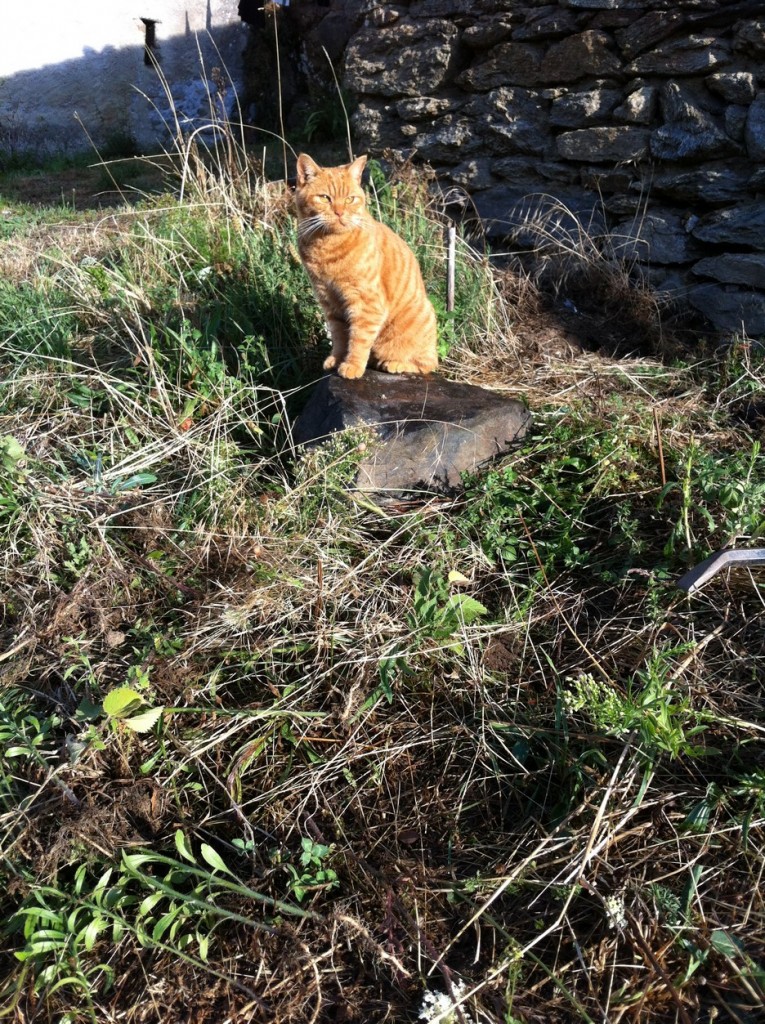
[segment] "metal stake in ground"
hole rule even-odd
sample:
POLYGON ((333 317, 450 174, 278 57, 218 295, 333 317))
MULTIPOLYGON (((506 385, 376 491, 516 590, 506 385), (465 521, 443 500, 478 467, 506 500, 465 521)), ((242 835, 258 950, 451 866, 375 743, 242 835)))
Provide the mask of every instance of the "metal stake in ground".
POLYGON ((447 229, 447 312, 451 312, 454 310, 455 288, 455 269, 456 247, 456 229, 454 225, 450 224, 447 229))

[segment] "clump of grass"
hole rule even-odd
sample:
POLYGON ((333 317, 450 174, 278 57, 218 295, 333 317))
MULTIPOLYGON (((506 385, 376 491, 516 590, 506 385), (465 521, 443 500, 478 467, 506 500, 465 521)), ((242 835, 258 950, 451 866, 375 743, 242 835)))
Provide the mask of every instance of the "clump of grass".
MULTIPOLYGON (((548 317, 562 320, 584 349, 600 349, 617 356, 640 355, 671 358, 677 354, 686 355, 687 338, 698 350, 702 325, 685 309, 651 287, 639 263, 635 237, 608 230, 603 217, 593 210, 588 220, 553 195, 532 195, 518 204, 514 215, 517 222, 514 232, 516 248, 510 259, 510 272, 505 276, 504 289, 511 294, 523 320, 533 321, 541 306, 548 317)), ((635 235, 639 234, 640 213, 634 220, 635 235)))
POLYGON ((444 204, 438 192, 433 190, 432 177, 406 163, 394 167, 390 175, 386 177, 379 162, 373 161, 369 164, 370 186, 374 199, 372 206, 374 214, 401 235, 414 251, 422 270, 429 296, 436 310, 439 328, 439 353, 442 359, 458 348, 480 347, 489 337, 508 327, 505 311, 497 300, 497 285, 488 258, 478 253, 461 234, 457 237, 454 308, 447 310, 447 285, 445 235, 448 220, 443 213, 444 204))

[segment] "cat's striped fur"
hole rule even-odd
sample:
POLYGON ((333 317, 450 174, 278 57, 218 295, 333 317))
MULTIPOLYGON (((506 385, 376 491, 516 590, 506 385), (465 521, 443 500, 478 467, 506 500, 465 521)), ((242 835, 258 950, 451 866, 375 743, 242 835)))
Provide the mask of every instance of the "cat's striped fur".
POLYGON ((361 378, 368 364, 391 373, 429 373, 437 368, 437 340, 435 312, 426 294, 420 268, 410 248, 394 231, 375 219, 366 208, 366 197, 360 183, 367 156, 338 167, 322 168, 304 153, 298 157, 296 198, 300 254, 326 318, 332 341, 332 354, 324 361, 324 369, 334 369, 345 378, 361 378))

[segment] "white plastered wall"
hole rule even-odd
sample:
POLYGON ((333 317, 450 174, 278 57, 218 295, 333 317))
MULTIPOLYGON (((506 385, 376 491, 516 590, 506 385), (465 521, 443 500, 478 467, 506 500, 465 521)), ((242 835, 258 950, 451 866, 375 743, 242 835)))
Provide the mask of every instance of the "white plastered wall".
MULTIPOLYGON (((177 114, 189 130, 209 118, 212 68, 219 66, 237 89, 241 88, 241 64, 247 29, 238 17, 236 0, 41 0, 25 4, 22 0, 4 0, 0 44, 0 149, 30 150, 42 153, 83 149, 89 144, 81 123, 99 146, 120 135, 130 134, 144 151, 155 150, 167 142, 177 114), (172 95, 172 104, 155 69, 144 62, 145 20, 154 22, 159 65, 172 95)), ((229 110, 234 100, 234 89, 227 91, 229 110)))

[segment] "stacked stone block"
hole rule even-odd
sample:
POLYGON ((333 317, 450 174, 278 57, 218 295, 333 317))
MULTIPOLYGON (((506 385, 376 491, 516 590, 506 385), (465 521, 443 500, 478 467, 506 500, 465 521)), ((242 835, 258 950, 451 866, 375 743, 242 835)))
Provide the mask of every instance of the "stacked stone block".
MULTIPOLYGON (((325 16, 346 26, 347 38, 341 58, 344 84, 359 101, 353 120, 358 148, 378 153, 386 149, 431 163, 442 180, 465 188, 487 220, 512 241, 523 241, 518 211, 528 216, 528 193, 551 193, 596 231, 608 227, 645 266, 657 287, 681 286, 690 301, 721 330, 765 334, 765 0, 418 0, 390 3, 372 0, 337 0, 313 22, 312 32, 320 31, 325 16)), ((304 15, 314 4, 298 3, 304 15)))

